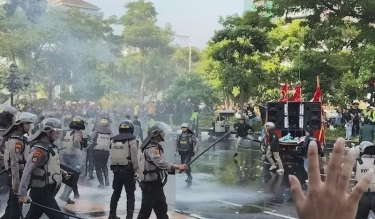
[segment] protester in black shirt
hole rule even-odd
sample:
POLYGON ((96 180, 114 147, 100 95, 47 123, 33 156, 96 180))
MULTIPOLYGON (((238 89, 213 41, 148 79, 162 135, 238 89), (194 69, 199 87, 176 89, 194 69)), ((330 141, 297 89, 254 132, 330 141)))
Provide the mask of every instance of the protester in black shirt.
POLYGON ((252 126, 246 123, 244 118, 240 118, 239 123, 234 124, 234 128, 237 132, 237 136, 238 136, 236 145, 234 157, 236 157, 238 154, 238 149, 244 139, 254 140, 254 139, 250 134, 249 136, 249 131, 253 132, 255 131, 252 127, 252 126))

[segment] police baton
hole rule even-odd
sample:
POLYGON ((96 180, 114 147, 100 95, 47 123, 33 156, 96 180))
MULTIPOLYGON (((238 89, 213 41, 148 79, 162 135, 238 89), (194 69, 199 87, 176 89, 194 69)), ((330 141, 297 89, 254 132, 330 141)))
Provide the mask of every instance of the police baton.
POLYGON ((63 215, 79 219, 83 219, 85 218, 81 217, 71 214, 63 212, 59 210, 48 207, 37 203, 31 201, 27 201, 27 203, 31 204, 47 209, 51 211, 53 211, 57 213, 63 214, 63 215))
MULTIPOLYGON (((60 210, 59 210, 45 206, 37 203, 30 200, 29 200, 25 203, 28 204, 32 204, 38 206, 42 208, 44 208, 57 213, 63 214, 63 215, 79 219, 83 219, 85 218, 81 217, 71 214, 63 212, 60 210)), ((15 196, 20 197, 19 195, 15 193, 15 196)))
POLYGON ((1 175, 7 172, 7 169, 3 169, 5 170, 0 171, 0 175, 1 175))

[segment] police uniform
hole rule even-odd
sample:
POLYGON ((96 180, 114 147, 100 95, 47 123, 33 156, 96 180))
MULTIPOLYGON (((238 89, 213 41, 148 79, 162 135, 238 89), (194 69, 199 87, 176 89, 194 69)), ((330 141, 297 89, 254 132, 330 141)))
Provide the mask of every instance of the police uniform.
MULTIPOLYGON (((13 107, 4 105, 0 105, 0 129, 1 135, 12 125, 14 116, 17 112, 17 111, 18 110, 13 107)), ((11 185, 11 180, 8 174, 8 172, 3 172, 0 176, 0 196, 6 197, 9 193, 11 185)), ((6 139, 0 136, 0 169, 1 171, 5 170, 4 162, 4 158, 5 148, 6 139)), ((8 204, 6 207, 4 214, 1 218, 2 219, 9 219, 10 211, 11 209, 9 203, 9 198, 8 200, 8 204)))
MULTIPOLYGON (((26 161, 30 151, 30 147, 27 144, 22 133, 16 131, 11 134, 10 139, 6 143, 6 147, 4 155, 4 162, 5 168, 9 170, 11 177, 11 181, 10 185, 14 188, 18 188, 20 183, 21 176, 26 163, 26 161)), ((13 192, 9 192, 9 198, 7 204, 9 207, 9 218, 20 218, 21 213, 19 204, 18 199, 13 192)))
MULTIPOLYGON (((192 131, 186 127, 181 127, 183 128, 187 128, 187 132, 184 132, 178 135, 176 141, 177 149, 181 158, 181 164, 188 164, 191 160, 191 158, 195 155, 194 152, 194 147, 196 146, 197 142, 197 141, 192 131)), ((189 168, 186 172, 187 173, 188 177, 186 181, 189 182, 192 180, 191 169, 189 168)))
MULTIPOLYGON (((17 114, 14 118, 13 124, 2 134, 7 140, 5 144, 4 159, 4 163, 5 169, 7 169, 11 177, 10 181, 10 185, 15 193, 18 190, 23 169, 24 169, 30 150, 30 148, 27 144, 27 139, 23 136, 30 130, 25 130, 23 124, 28 123, 32 123, 34 119, 31 119, 37 115, 25 112, 17 114)), ((9 198, 7 203, 6 212, 9 212, 9 218, 20 218, 21 210, 20 205, 17 198, 14 194, 14 192, 9 192, 9 198)))
MULTIPOLYGON (((364 176, 369 169, 375 169, 375 147, 373 143, 369 142, 370 145, 363 147, 359 158, 357 158, 355 169, 355 182, 358 183, 364 176)), ((369 215, 369 211, 371 210, 375 213, 375 180, 374 177, 368 187, 368 191, 363 194, 359 202, 356 219, 367 219, 369 215)))
POLYGON ((117 205, 121 195, 122 189, 124 186, 126 191, 127 203, 127 214, 126 219, 132 219, 134 211, 135 203, 135 177, 134 179, 135 172, 138 168, 138 142, 135 135, 133 135, 134 129, 134 124, 130 121, 125 121, 120 123, 119 130, 119 134, 113 137, 111 144, 111 169, 114 173, 113 186, 113 193, 111 198, 110 207, 110 214, 109 219, 120 219, 116 215, 117 205))
MULTIPOLYGON (((79 130, 68 130, 65 134, 62 141, 62 151, 61 155, 62 159, 62 163, 68 167, 78 172, 80 172, 79 167, 80 169, 80 161, 82 142, 82 132, 79 130)), ((66 185, 65 186, 64 191, 59 198, 69 204, 73 204, 76 203, 69 198, 71 197, 69 197, 73 190, 72 188, 66 185)))
POLYGON ((109 186, 108 170, 108 166, 107 165, 110 153, 111 137, 111 132, 109 128, 105 125, 99 125, 98 129, 97 130, 93 135, 94 135, 93 140, 94 138, 94 147, 92 153, 94 160, 94 164, 98 180, 100 184, 100 185, 97 187, 102 188, 105 186, 109 186), (104 174, 104 179, 103 181, 103 176, 104 174), (104 182, 105 179, 105 185, 104 182))
MULTIPOLYGON (((55 209, 60 212, 60 210, 54 197, 60 188, 63 174, 64 174, 66 180, 68 176, 66 172, 60 169, 59 156, 57 148, 52 142, 56 141, 60 134, 63 126, 59 120, 52 118, 47 118, 40 123, 39 130, 27 140, 31 142, 31 151, 28 157, 21 180, 19 190, 18 189, 19 200, 24 203, 27 201, 27 191, 30 187, 30 196, 33 202, 37 203, 46 207, 55 209)), ((65 219, 64 215, 54 211, 52 211, 37 205, 31 204, 30 209, 24 219, 36 219, 41 217, 44 212, 49 218, 60 219, 65 219)))
MULTIPOLYGON (((21 196, 27 196, 27 191, 30 186, 30 196, 33 202, 58 210, 60 209, 54 197, 58 191, 62 181, 62 173, 60 169, 59 156, 57 147, 44 141, 37 141, 32 147, 31 152, 28 158, 22 177, 18 194, 21 196)), ((59 219, 63 219, 66 217, 61 214, 32 204, 25 218, 26 219, 36 219, 41 217, 44 212, 49 218, 59 219)))

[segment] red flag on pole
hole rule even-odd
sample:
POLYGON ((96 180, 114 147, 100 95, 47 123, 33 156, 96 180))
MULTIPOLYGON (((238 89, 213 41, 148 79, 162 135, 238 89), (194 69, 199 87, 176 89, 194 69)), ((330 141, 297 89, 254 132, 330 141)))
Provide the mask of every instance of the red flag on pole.
POLYGON ((301 86, 299 83, 295 89, 295 92, 292 99, 293 102, 301 102, 301 86))
POLYGON ((318 84, 315 92, 313 98, 312 102, 322 102, 322 95, 320 87, 320 85, 318 84))
POLYGON ((289 86, 287 82, 281 87, 281 97, 279 101, 280 102, 287 102, 288 100, 288 86, 289 86))

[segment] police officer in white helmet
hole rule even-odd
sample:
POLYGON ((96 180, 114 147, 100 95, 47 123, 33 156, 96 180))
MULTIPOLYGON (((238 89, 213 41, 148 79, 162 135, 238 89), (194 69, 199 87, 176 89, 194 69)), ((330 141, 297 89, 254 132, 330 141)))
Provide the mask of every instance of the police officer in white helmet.
POLYGON ((19 218, 21 213, 20 208, 17 197, 13 194, 18 192, 20 181, 30 150, 30 146, 28 145, 26 137, 24 135, 30 131, 30 125, 35 121, 33 120, 37 115, 26 112, 17 113, 14 118, 13 123, 3 134, 3 136, 6 141, 6 147, 4 153, 4 164, 6 169, 8 169, 11 174, 11 183, 13 192, 9 192, 9 199, 7 204, 10 205, 10 213, 9 218, 19 218))
MULTIPOLYGON (((32 201, 45 206, 59 211, 60 209, 54 197, 59 189, 62 181, 62 177, 69 180, 70 176, 67 172, 60 169, 59 156, 57 146, 52 143, 60 138, 62 130, 62 124, 59 120, 52 118, 46 118, 40 125, 39 130, 28 139, 31 144, 31 149, 30 154, 27 160, 18 191, 20 202, 25 203, 29 200, 28 193, 28 189, 31 188, 29 193, 32 201)), ((32 204, 25 218, 26 219, 37 219, 41 217, 43 213, 47 215, 48 218, 59 219, 65 219, 65 216, 60 213, 46 209, 36 205, 32 204)))
MULTIPOLYGON (((356 152, 359 152, 359 158, 357 158, 356 165, 354 168, 355 176, 355 183, 357 184, 363 178, 367 171, 371 169, 375 169, 375 145, 371 142, 365 141, 367 142, 361 142, 360 146, 356 148, 356 152)), ((369 185, 368 191, 364 193, 360 200, 357 212, 356 219, 367 219, 369 215, 370 209, 375 213, 375 179, 374 177, 369 185)))
POLYGON ((126 219, 132 219, 134 211, 135 205, 135 196, 136 182, 134 176, 135 176, 135 172, 138 168, 138 149, 139 143, 136 136, 133 135, 134 131, 134 127, 133 122, 129 120, 125 120, 119 124, 119 134, 113 137, 111 144, 111 169, 114 173, 113 184, 113 193, 111 198, 110 207, 110 214, 108 219, 119 219, 116 214, 117 207, 121 194, 123 188, 125 188, 126 195, 127 199, 127 212, 126 219))
POLYGON ((93 155, 95 168, 98 180, 100 184, 99 184, 98 188, 104 188, 104 186, 108 186, 110 185, 108 175, 108 167, 107 165, 110 153, 110 149, 112 133, 109 127, 109 121, 106 119, 101 119, 98 127, 93 134, 94 148, 92 154, 93 155), (103 177, 104 175, 104 179, 103 181, 103 177))

